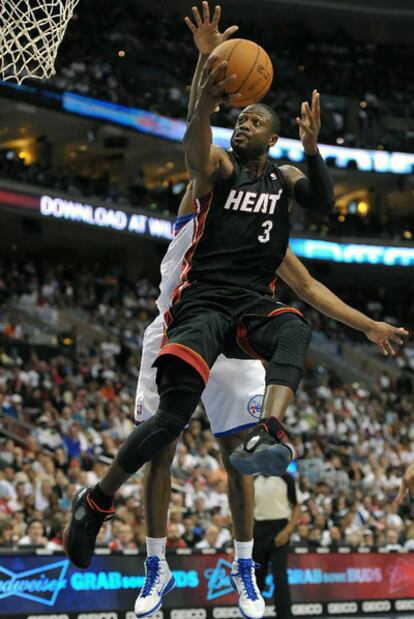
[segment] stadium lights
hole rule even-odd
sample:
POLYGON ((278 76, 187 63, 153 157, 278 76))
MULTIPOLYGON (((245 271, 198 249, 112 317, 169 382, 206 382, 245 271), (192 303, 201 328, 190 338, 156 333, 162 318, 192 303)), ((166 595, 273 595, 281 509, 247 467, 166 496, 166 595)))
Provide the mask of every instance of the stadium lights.
MULTIPOLYGON (((186 125, 184 121, 169 118, 161 115, 136 108, 132 108, 71 93, 63 93, 63 110, 81 115, 105 120, 132 128, 138 131, 164 139, 181 142, 183 138, 186 125)), ((336 167, 347 168, 349 162, 354 161, 357 169, 362 171, 403 174, 412 173, 414 164, 414 154, 342 147, 343 146, 319 144, 319 149, 324 158, 331 157, 336 167)), ((299 140, 280 138, 277 143, 270 151, 271 158, 287 158, 295 162, 304 162, 303 146, 299 140)), ((213 127, 213 138, 215 143, 225 148, 229 147, 232 130, 227 128, 213 127)))
MULTIPOLYGON (((14 89, 37 97, 44 103, 49 101, 55 105, 59 102, 63 110, 82 116, 108 121, 115 124, 127 127, 146 134, 172 141, 181 142, 183 138, 186 126, 184 121, 170 118, 161 115, 136 108, 132 108, 68 92, 61 94, 37 86, 19 85, 12 82, 5 82, 0 80, 0 85, 4 88, 14 89)), ((414 153, 391 152, 385 151, 382 144, 375 150, 352 148, 335 145, 320 144, 319 147, 322 155, 325 159, 329 157, 337 168, 347 168, 351 162, 356 169, 367 172, 372 172, 402 174, 412 174, 414 169, 414 153)), ((276 145, 271 149, 270 154, 274 159, 287 158, 295 162, 300 162, 304 161, 303 149, 300 141, 286 138, 280 138, 276 145)), ((213 134, 215 143, 228 149, 232 129, 214 127, 213 134)))

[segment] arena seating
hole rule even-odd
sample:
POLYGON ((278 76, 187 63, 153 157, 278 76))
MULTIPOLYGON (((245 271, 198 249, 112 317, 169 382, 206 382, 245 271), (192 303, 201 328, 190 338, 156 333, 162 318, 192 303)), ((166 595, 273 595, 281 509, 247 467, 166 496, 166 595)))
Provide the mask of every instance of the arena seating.
MULTIPOLYGON (((73 491, 82 484, 92 485, 102 476, 120 444, 131 430, 142 332, 155 313, 156 287, 144 280, 132 286, 121 274, 98 267, 81 269, 39 262, 1 263, 0 286, 2 298, 0 372, 0 548, 29 546, 59 549, 73 491), (89 346, 74 339, 74 346, 49 348, 47 354, 30 343, 30 331, 7 311, 8 304, 24 301, 27 309, 26 322, 30 306, 85 312, 91 324, 102 324, 108 338, 89 346), (131 321, 135 325, 133 335, 129 332, 131 321)), ((414 549, 414 530, 408 507, 395 514, 392 505, 404 467, 414 459, 412 381, 395 380, 385 372, 371 386, 346 382, 310 360, 295 402, 288 409, 286 421, 297 451, 302 511, 300 523, 291 541, 312 548, 320 545, 335 548, 340 545, 414 549)), ((221 462, 217 443, 208 428, 202 407, 198 408, 189 428, 183 433, 172 468, 173 484, 168 547, 226 547, 231 541, 231 522, 225 487, 226 475, 221 462)), ((118 517, 101 531, 99 544, 115 550, 145 548, 141 473, 124 486, 116 500, 118 517)), ((350 336, 343 329, 307 310, 314 328, 329 335, 330 339, 341 344, 350 336)), ((375 300, 358 300, 374 316, 390 310, 383 299, 375 300)), ((394 318, 402 319, 408 316, 403 297, 394 299, 394 318)), ((413 356, 401 354, 397 362, 412 367, 413 356)))

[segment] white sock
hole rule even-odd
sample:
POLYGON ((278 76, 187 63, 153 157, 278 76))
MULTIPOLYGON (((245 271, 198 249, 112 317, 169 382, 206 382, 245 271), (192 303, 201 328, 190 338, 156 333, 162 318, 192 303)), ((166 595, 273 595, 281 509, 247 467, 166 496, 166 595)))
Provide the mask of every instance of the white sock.
POLYGON ((146 541, 147 555, 148 557, 152 556, 156 556, 161 559, 165 559, 166 537, 156 538, 146 537, 146 541))
POLYGON ((235 562, 239 559, 251 559, 253 550, 253 540, 243 542, 239 542, 234 539, 235 557, 235 562))

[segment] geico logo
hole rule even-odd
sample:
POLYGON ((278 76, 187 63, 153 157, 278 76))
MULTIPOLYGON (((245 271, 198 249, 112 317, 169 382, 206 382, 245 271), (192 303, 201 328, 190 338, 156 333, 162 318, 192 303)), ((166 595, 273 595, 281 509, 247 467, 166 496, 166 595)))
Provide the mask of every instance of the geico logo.
POLYGON ((69 615, 65 614, 50 614, 48 615, 32 615, 28 616, 28 619, 69 619, 69 615))
POLYGON ((366 601, 362 603, 362 611, 365 612, 380 612, 389 611, 391 608, 391 604, 389 601, 385 600, 380 600, 382 601, 366 601))
POLYGON ((318 603, 313 604, 296 604, 292 605, 292 614, 296 616, 313 615, 321 615, 323 611, 322 605, 318 603))
POLYGON ((101 613, 86 613, 80 614, 78 615, 78 619, 118 619, 118 614, 114 612, 105 612, 101 613))
MULTIPOLYGON (((159 611, 158 611, 152 615, 151 614, 151 619, 162 619, 164 618, 164 614, 162 610, 161 610, 159 611)), ((128 611, 125 615, 125 619, 137 619, 136 613, 132 611, 128 611)))
POLYGON ((405 600, 396 600, 395 603, 395 610, 400 611, 410 610, 414 610, 414 599, 409 599, 405 600))
POLYGON ((350 614, 357 613, 358 607, 355 602, 346 602, 342 603, 328 603, 327 608, 329 614, 337 614, 346 613, 350 614))
POLYGON ((206 610, 201 608, 199 609, 184 609, 172 610, 170 615, 171 619, 206 619, 207 615, 206 610))
POLYGON ((214 619, 226 619, 241 618, 241 613, 237 607, 214 607, 212 615, 214 619))
POLYGON ((273 605, 270 605, 265 607, 264 617, 275 617, 275 609, 273 605))

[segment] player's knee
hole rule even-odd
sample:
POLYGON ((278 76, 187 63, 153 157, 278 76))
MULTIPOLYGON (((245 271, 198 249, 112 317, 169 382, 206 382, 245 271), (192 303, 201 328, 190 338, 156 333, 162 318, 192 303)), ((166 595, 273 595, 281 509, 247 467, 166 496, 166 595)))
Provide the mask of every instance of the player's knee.
POLYGON ((306 356, 311 338, 311 330, 309 326, 295 315, 282 329, 278 336, 273 355, 268 364, 266 375, 266 384, 278 384, 287 386, 296 391, 302 375, 305 365, 306 356))
POLYGON ((176 440, 188 422, 191 415, 188 417, 181 412, 174 410, 167 410, 160 407, 155 416, 155 420, 159 428, 168 433, 170 440, 176 440))
POLYGON ((278 363, 287 363, 296 367, 303 368, 311 338, 311 328, 302 320, 296 316, 292 316, 292 319, 283 328, 279 334, 272 360, 278 363))
POLYGON ((178 437, 181 432, 188 423, 200 399, 202 391, 194 386, 194 391, 181 391, 176 387, 175 391, 168 391, 160 395, 160 404, 157 412, 154 418, 157 426, 167 432, 172 440, 178 437))

